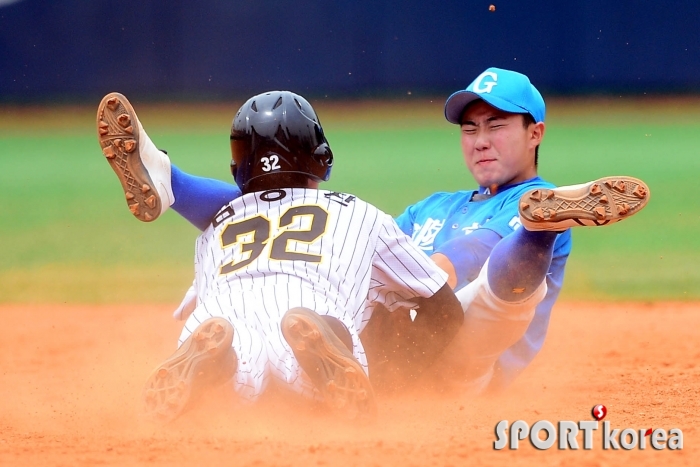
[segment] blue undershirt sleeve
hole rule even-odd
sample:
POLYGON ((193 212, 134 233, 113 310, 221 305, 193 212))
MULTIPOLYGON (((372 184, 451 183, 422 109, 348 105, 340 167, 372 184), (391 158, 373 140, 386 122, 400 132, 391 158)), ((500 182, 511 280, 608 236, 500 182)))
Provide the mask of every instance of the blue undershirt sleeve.
POLYGON ((236 185, 218 180, 195 176, 184 172, 171 163, 171 183, 175 201, 171 207, 179 214, 201 231, 205 230, 219 210, 230 201, 241 196, 242 192, 236 185))

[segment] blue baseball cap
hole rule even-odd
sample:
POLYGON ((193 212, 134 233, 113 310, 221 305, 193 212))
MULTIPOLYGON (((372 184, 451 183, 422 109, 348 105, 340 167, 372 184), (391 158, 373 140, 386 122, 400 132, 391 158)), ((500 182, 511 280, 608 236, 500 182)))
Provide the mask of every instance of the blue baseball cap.
POLYGON ((540 93, 531 83, 528 77, 517 72, 492 67, 483 72, 464 90, 458 91, 449 96, 445 104, 445 116, 448 121, 460 125, 462 116, 467 105, 477 99, 482 99, 490 105, 503 111, 513 113, 528 113, 534 118, 535 122, 543 122, 545 118, 545 103, 540 93))

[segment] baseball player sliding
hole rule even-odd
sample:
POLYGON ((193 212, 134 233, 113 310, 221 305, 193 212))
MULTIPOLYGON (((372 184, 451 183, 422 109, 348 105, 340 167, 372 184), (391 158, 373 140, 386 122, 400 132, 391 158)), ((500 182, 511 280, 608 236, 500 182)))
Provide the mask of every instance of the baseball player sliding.
MULTIPOLYGON (((177 350, 156 369, 147 380, 143 396, 145 412, 157 421, 167 422, 182 414, 205 388, 230 381, 235 392, 247 401, 255 401, 272 380, 303 396, 320 399, 349 418, 372 416, 377 408, 368 375, 367 361, 359 335, 370 318, 371 308, 364 303, 368 300, 391 309, 420 306, 421 313, 414 322, 423 332, 422 338, 402 349, 416 365, 424 367, 431 363, 455 336, 464 318, 461 308, 446 280, 446 276, 397 226, 391 217, 352 195, 319 190, 318 184, 329 179, 334 158, 314 109, 303 97, 283 90, 252 96, 237 112, 231 128, 232 173, 243 194, 223 205, 196 241, 195 276, 196 307, 184 324, 177 350)), ((147 220, 158 215, 168 190, 148 175, 154 163, 153 151, 130 103, 121 94, 108 94, 98 108, 98 133, 103 152, 122 181, 132 213, 147 220)))
MULTIPOLYGON (((641 180, 627 176, 606 177, 580 185, 557 187, 538 176, 539 147, 545 137, 545 101, 525 74, 491 67, 475 78, 466 89, 455 92, 445 102, 445 118, 460 127, 461 150, 468 169, 478 185, 476 189, 445 193, 437 193, 407 208, 396 220, 400 228, 448 274, 448 284, 455 289, 466 316, 457 336, 425 376, 440 387, 455 386, 459 391, 470 394, 507 387, 535 357, 544 343, 551 312, 562 286, 566 261, 572 248, 569 227, 610 225, 640 212, 649 201, 649 189, 641 180)), ((140 126, 141 140, 132 157, 136 183, 127 183, 122 169, 113 166, 123 185, 131 212, 142 221, 152 221, 170 207, 201 230, 206 230, 221 206, 242 194, 239 186, 186 174, 171 163, 167 155, 156 149, 140 126), (154 202, 147 202, 151 193, 138 187, 143 183, 156 189, 154 202)), ((408 360, 400 355, 420 330, 402 309, 390 313, 381 305, 367 301, 372 316, 361 336, 375 387, 390 385, 412 371, 411 365, 397 365, 408 360)), ((178 318, 187 316, 197 302, 197 292, 191 288, 175 314, 178 318)))

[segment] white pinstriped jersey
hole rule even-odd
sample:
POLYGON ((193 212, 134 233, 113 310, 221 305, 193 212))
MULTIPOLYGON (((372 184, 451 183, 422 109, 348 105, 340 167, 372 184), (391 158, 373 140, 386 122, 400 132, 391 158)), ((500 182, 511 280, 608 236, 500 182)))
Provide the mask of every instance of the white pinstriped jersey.
POLYGON ((375 207, 351 195, 321 190, 299 188, 250 193, 232 201, 220 211, 212 225, 197 238, 195 261, 195 284, 199 305, 217 297, 242 304, 236 298, 261 289, 276 310, 238 310, 238 313, 266 313, 274 320, 292 307, 304 306, 322 314, 329 314, 340 319, 355 332, 360 333, 372 310, 366 303, 382 303, 390 310, 410 304, 411 297, 430 297, 445 284, 447 276, 400 230, 392 218, 375 207))

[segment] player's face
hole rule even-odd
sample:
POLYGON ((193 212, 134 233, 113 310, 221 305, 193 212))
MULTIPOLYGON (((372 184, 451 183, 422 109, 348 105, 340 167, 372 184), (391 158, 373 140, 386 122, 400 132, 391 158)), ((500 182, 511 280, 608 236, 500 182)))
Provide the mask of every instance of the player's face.
POLYGON ((535 148, 540 144, 544 131, 544 123, 531 124, 525 129, 522 115, 504 112, 491 106, 482 100, 479 100, 469 106, 462 117, 461 132, 461 145, 467 167, 480 186, 489 187, 518 183, 536 176, 537 172, 535 164, 535 148))

